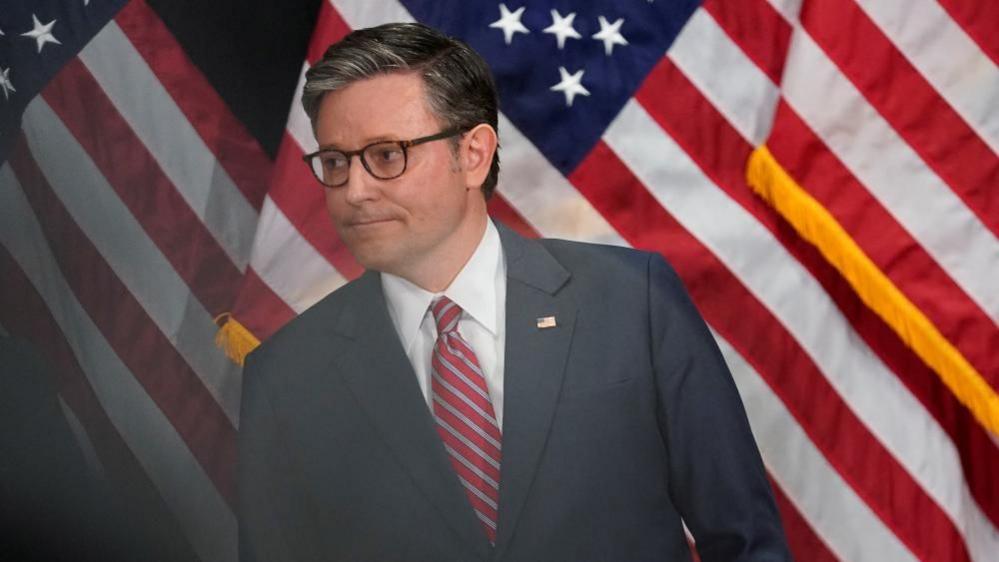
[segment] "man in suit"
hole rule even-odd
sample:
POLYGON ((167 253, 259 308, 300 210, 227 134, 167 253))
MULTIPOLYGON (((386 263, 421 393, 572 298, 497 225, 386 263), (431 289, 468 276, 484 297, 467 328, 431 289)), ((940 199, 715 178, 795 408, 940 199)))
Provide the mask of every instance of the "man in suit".
POLYGON ((660 256, 631 250, 562 241, 525 239, 489 220, 485 207, 499 174, 496 91, 485 61, 464 44, 419 24, 393 24, 354 32, 332 47, 307 74, 303 100, 321 150, 306 157, 321 185, 337 232, 367 272, 301 314, 249 356, 245 370, 238 476, 242 560, 591 561, 689 560, 683 522, 690 530, 702 560, 789 560, 769 485, 733 381, 710 334, 673 271, 660 256))

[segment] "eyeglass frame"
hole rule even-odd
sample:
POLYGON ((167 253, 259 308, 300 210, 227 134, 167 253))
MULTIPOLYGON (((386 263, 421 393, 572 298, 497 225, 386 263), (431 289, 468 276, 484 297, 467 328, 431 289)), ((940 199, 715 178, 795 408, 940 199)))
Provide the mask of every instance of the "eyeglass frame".
POLYGON ((303 155, 303 160, 321 185, 331 188, 343 187, 349 180, 349 168, 355 155, 358 156, 362 165, 369 175, 380 180, 391 180, 402 176, 408 168, 408 149, 426 143, 450 138, 468 131, 469 127, 453 127, 434 134, 409 140, 381 140, 370 143, 356 150, 344 150, 332 148, 320 149, 309 154, 303 155), (381 177, 373 173, 363 154, 370 147, 387 143, 398 145, 402 151, 403 157, 403 166, 399 174, 389 177, 381 177), (343 182, 335 185, 328 184, 320 177, 311 161, 325 152, 337 152, 346 156, 347 166, 347 175, 343 182))

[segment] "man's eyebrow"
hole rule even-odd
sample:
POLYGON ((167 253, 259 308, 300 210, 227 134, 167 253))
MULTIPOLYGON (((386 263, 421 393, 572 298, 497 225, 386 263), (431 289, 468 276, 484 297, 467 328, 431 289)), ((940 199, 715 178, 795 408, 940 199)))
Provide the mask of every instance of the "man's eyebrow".
MULTIPOLYGON (((358 149, 376 143, 388 141, 399 141, 400 139, 393 135, 379 135, 367 138, 357 145, 356 149, 358 149)), ((328 143, 326 144, 319 145, 319 150, 334 150, 343 151, 348 149, 334 143, 328 143)))

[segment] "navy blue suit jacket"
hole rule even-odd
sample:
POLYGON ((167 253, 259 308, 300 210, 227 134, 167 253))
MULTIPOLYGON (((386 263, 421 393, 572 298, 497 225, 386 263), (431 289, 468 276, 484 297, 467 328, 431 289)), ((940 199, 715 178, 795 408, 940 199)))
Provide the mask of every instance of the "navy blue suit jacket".
POLYGON ((681 516, 695 537, 702 561, 789 560, 771 491, 735 385, 714 341, 674 272, 660 256, 627 249, 552 240, 528 240, 500 227, 507 267, 505 391, 498 533, 496 545, 490 546, 450 465, 413 372, 387 312, 378 273, 369 272, 326 297, 283 328, 248 358, 244 379, 238 473, 241 556, 242 561, 370 560, 375 561, 640 561, 689 560, 681 516), (539 330, 538 318, 555 316, 557 326, 539 330))

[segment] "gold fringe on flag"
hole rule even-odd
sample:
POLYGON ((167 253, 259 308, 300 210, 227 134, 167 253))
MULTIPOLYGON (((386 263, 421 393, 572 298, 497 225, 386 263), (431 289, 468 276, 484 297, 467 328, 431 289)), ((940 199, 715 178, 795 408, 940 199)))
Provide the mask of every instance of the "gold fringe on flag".
POLYGON ((887 277, 863 251, 829 212, 794 180, 774 157, 766 146, 760 146, 752 153, 747 164, 746 177, 753 190, 779 212, 797 231, 802 237, 817 247, 825 258, 843 275, 866 305, 877 313, 919 357, 936 372, 943 382, 989 432, 999 437, 999 396, 967 360, 937 329, 933 324, 887 277))
POLYGON ((220 326, 215 338, 216 345, 222 349, 228 358, 238 365, 243 366, 247 355, 255 349, 261 342, 229 313, 224 313, 215 318, 216 324, 220 326))

